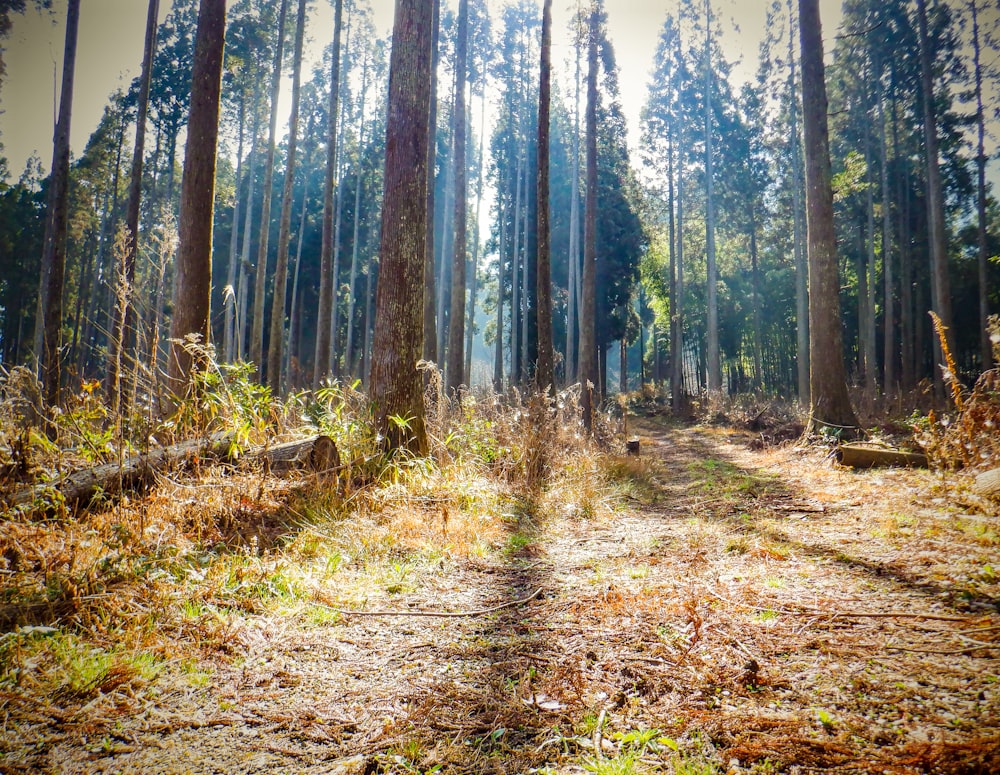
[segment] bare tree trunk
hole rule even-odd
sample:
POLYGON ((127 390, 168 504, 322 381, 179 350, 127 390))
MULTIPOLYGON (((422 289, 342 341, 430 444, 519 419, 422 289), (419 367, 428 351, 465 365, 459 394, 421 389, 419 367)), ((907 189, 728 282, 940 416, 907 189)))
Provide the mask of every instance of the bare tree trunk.
POLYGON ((581 308, 580 365, 582 422, 588 434, 593 430, 594 399, 593 392, 598 382, 597 366, 596 317, 596 235, 597 199, 597 114, 598 27, 600 6, 596 2, 591 10, 588 49, 587 101, 586 110, 586 191, 584 229, 583 293, 581 308))
MULTIPOLYGON (((352 255, 349 286, 350 303, 355 304, 358 298, 356 293, 357 279, 359 268, 359 238, 361 194, 364 171, 363 159, 365 136, 365 128, 364 123, 367 88, 368 63, 367 52, 362 69, 362 80, 360 106, 358 152, 356 175, 352 245, 352 255)), ((357 316, 354 310, 349 310, 347 335, 345 365, 348 371, 353 374, 355 339, 355 320, 357 316)))
POLYGON ((793 0, 788 0, 788 7, 790 28, 788 53, 789 73, 790 134, 793 172, 792 189, 793 213, 793 251, 795 258, 796 282, 796 352, 798 399, 802 406, 809 406, 810 362, 809 300, 807 252, 805 248, 805 214, 803 204, 804 181, 803 176, 801 138, 798 121, 799 100, 796 89, 796 58, 794 50, 794 11, 793 0))
POLYGON ((480 229, 479 225, 483 195, 484 163, 484 152, 486 125, 485 120, 486 105, 485 90, 485 81, 481 80, 481 93, 480 97, 481 113, 479 125, 480 129, 477 164, 476 207, 474 217, 474 242, 471 266, 469 309, 466 331, 465 364, 464 371, 464 384, 472 386, 472 360, 473 338, 477 305, 479 261, 480 253, 480 229))
POLYGON ((236 170, 232 226, 231 228, 229 253, 227 265, 227 277, 223 297, 224 312, 223 331, 223 346, 222 355, 225 361, 231 363, 234 357, 235 347, 235 308, 237 301, 235 292, 237 279, 237 258, 239 251, 239 245, 241 201, 240 192, 243 170, 243 153, 245 142, 245 107, 246 97, 245 92, 241 97, 239 112, 239 120, 237 150, 237 166, 236 170))
POLYGON ((272 300, 267 368, 268 383, 274 396, 281 390, 287 282, 291 216, 297 148, 299 107, 301 90, 301 68, 306 12, 306 0, 299 0, 293 64, 292 102, 288 128, 286 161, 273 293, 272 300))
POLYGON ((424 0, 397 0, 391 56, 382 219, 381 262, 377 296, 370 387, 378 429, 390 448, 405 447, 421 455, 427 450, 422 394, 424 385, 416 364, 422 353, 423 271, 427 220, 426 197, 433 8, 424 0))
POLYGON ((550 161, 549 140, 551 61, 551 0, 545 0, 543 8, 538 121, 537 231, 538 248, 537 269, 537 319, 538 361, 535 373, 535 386, 540 391, 554 391, 554 359, 552 333, 551 270, 549 220, 549 173, 550 161))
POLYGON ((243 240, 239 262, 238 313, 236 324, 237 331, 235 345, 235 358, 241 362, 244 357, 246 342, 248 295, 249 278, 254 271, 249 259, 253 220, 253 210, 255 195, 255 171, 259 138, 259 102, 258 95, 255 90, 254 101, 254 110, 253 135, 247 168, 248 187, 243 229, 243 240))
POLYGON ((453 160, 455 173, 454 238, 452 262, 446 382, 449 391, 458 392, 463 385, 466 294, 466 264, 468 259, 467 232, 467 174, 466 151, 466 87, 468 63, 468 0, 459 0, 458 33, 455 68, 454 155, 453 160))
POLYGON ((266 376, 263 344, 265 297, 269 241, 270 215, 273 183, 275 148, 276 139, 285 24, 287 13, 288 0, 281 0, 278 23, 275 55, 271 79, 269 136, 265 162, 259 237, 256 270, 250 347, 250 360, 255 364, 258 377, 262 382, 266 376))
POLYGON ((342 24, 343 0, 335 0, 334 29, 331 59, 331 74, 329 104, 329 131, 327 139, 327 153, 324 182, 324 205, 322 227, 321 261, 313 387, 318 387, 331 371, 331 322, 335 292, 333 276, 334 253, 333 248, 334 199, 336 164, 337 130, 337 119, 339 110, 340 70, 340 44, 342 24))
POLYGON ((979 31, 977 0, 969 0, 973 23, 974 72, 975 81, 977 142, 976 164, 977 168, 977 236, 978 258, 980 351, 981 369, 985 371, 993 365, 992 347, 987 329, 990 311, 987 282, 987 274, 989 255, 987 239, 987 226, 986 167, 988 158, 985 152, 985 117, 982 92, 983 70, 981 63, 981 45, 979 31))
POLYGON ((883 391, 886 396, 894 396, 897 390, 896 375, 897 341, 895 330, 895 285, 893 271, 891 209, 888 172, 888 158, 884 109, 882 94, 878 98, 878 113, 881 165, 880 175, 882 206, 882 249, 884 289, 883 334, 883 391))
MULTIPOLYGON (((945 227, 943 189, 939 162, 937 128, 934 103, 934 89, 930 45, 928 34, 925 0, 917 0, 918 27, 920 46, 921 83, 927 175, 928 236, 930 251, 933 309, 938 315, 946 332, 947 345, 954 353, 954 339, 950 289, 947 260, 947 236, 945 227)), ((943 396, 943 380, 940 369, 934 368, 935 389, 939 396, 943 396)), ((944 357, 937 337, 933 337, 936 364, 944 364, 944 357)))
POLYGON ((805 132, 807 216, 809 253, 810 343, 810 431, 818 431, 828 427, 836 431, 853 431, 857 424, 847 391, 843 356, 839 299, 838 259, 835 233, 827 118, 828 107, 824 77, 823 45, 818 0, 799 0, 804 128, 805 132))
MULTIPOLYGON (((70 130, 80 9, 80 0, 69 0, 67 15, 59 114, 55 130, 47 225, 45 238, 40 289, 43 300, 40 311, 43 336, 41 361, 44 397, 48 406, 57 407, 60 397, 61 330, 63 311, 63 290, 66 252, 70 141, 70 130)), ((52 437, 55 432, 55 426, 48 426, 47 433, 52 437)))
POLYGON ((435 186, 436 182, 435 175, 437 148, 437 116, 438 110, 437 87, 437 74, 439 54, 440 12, 440 0, 432 0, 432 37, 431 96, 429 120, 426 205, 428 226, 425 237, 423 307, 423 359, 437 364, 439 357, 437 342, 435 260, 435 186))
POLYGON ((710 54, 711 22, 711 7, 710 0, 705 0, 706 27, 704 75, 705 103, 704 127, 705 137, 706 225, 707 298, 707 334, 708 388, 710 393, 719 393, 722 389, 721 362, 718 321, 718 273, 716 259, 715 230, 714 171, 712 119, 712 93, 713 83, 710 54))
POLYGON ((123 304, 115 304, 108 351, 105 394, 109 397, 112 415, 118 413, 122 396, 120 381, 121 360, 128 342, 135 339, 136 315, 131 301, 133 290, 137 252, 144 148, 153 56, 156 45, 159 0, 149 0, 147 15, 137 108, 136 130, 126 215, 126 239, 122 273, 125 285, 123 304))
MULTIPOLYGON (((187 133, 179 224, 179 237, 171 330, 171 340, 182 340, 193 334, 200 336, 203 345, 208 342, 211 286, 211 264, 216 162, 226 5, 225 0, 201 0, 195 46, 191 93, 191 107, 187 133)), ((193 362, 191 353, 180 344, 173 344, 169 364, 171 381, 175 392, 182 390, 191 373, 193 362)))

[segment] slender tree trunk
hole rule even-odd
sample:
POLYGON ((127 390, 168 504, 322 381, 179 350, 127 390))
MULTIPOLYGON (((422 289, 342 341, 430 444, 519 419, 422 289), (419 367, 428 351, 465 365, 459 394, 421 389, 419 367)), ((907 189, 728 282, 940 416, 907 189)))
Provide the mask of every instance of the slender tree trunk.
POLYGON ((867 270, 864 327, 865 325, 865 390, 867 395, 873 398, 877 393, 878 373, 876 331, 876 256, 875 245, 876 239, 874 193, 875 184, 873 155, 870 132, 866 129, 865 140, 866 167, 868 178, 866 189, 867 251, 867 270))
POLYGON ((894 396, 897 390, 896 378, 897 340, 895 330, 895 286, 893 270, 892 249, 891 201, 889 187, 887 145, 883 95, 879 94, 877 105, 880 141, 880 151, 881 163, 880 176, 882 207, 882 247, 884 294, 883 317, 883 369, 883 388, 885 396, 894 396))
MULTIPOLYGON (((54 137, 47 229, 42 260, 43 326, 42 367, 44 399, 49 407, 57 406, 60 399, 60 378, 61 332, 63 312, 63 290, 66 254, 70 140, 70 130, 80 9, 80 0, 69 0, 67 15, 59 114, 54 137)), ((47 433, 52 437, 55 433, 55 426, 48 426, 47 433)))
POLYGON ((754 387, 759 391, 764 389, 763 358, 763 331, 761 301, 761 282, 758 253, 756 212, 752 202, 749 206, 750 212, 750 252, 752 276, 753 310, 753 345, 754 387))
MULTIPOLYGON (((358 156, 357 160, 353 226, 352 245, 352 256, 349 285, 350 303, 355 305, 358 301, 358 297, 356 292, 359 267, 359 236, 361 193, 364 174, 363 160, 365 136, 364 118, 367 87, 367 72, 368 64, 366 55, 362 70, 362 80, 359 123, 358 156)), ((345 351, 348 370, 353 374, 355 339, 355 320, 358 316, 355 310, 350 310, 348 317, 347 339, 345 351)))
POLYGON ((271 75, 269 136, 265 163, 256 271, 250 347, 250 359, 256 366, 258 378, 263 382, 266 375, 264 360, 263 338, 264 328, 266 280, 267 272, 271 205, 275 159, 275 152, 285 24, 287 13, 288 0, 281 0, 278 23, 275 56, 271 75))
POLYGON ((333 247, 334 199, 336 166, 337 130, 337 119, 339 111, 340 45, 342 26, 343 0, 336 0, 335 5, 329 102, 329 130, 327 140, 327 152, 323 191, 324 203, 322 222, 322 236, 319 298, 318 303, 315 357, 313 380, 313 387, 318 388, 331 371, 331 322, 335 291, 333 275, 334 252, 333 247))
POLYGON ((477 163, 476 207, 474 217, 474 238, 473 255, 471 264, 469 310, 466 328, 466 336, 464 381, 466 385, 472 386, 472 360, 473 338, 477 305, 479 263, 480 253, 480 219, 483 194, 484 166, 484 152, 486 125, 485 120, 486 105, 485 90, 485 81, 481 80, 481 93, 480 97, 481 111, 479 124, 480 128, 477 163))
POLYGON ((493 386, 494 391, 498 393, 503 392, 504 369, 503 371, 504 308, 505 271, 504 264, 508 246, 507 216, 504 203, 505 199, 502 193, 506 184, 502 171, 498 188, 498 214, 499 228, 498 275, 496 321, 496 331, 494 361, 493 386))
POLYGON ((591 11, 589 24, 586 124, 586 191, 584 229, 583 291, 581 309, 580 358, 580 379, 582 386, 581 404, 583 425, 588 434, 593 432, 594 397, 593 392, 598 382, 597 366, 596 317, 596 229, 597 207, 597 92, 599 4, 595 3, 591 11))
MULTIPOLYGON (((304 237, 307 221, 309 186, 308 162, 310 154, 306 153, 304 157, 306 172, 304 179, 300 217, 296 240, 297 244, 291 296, 292 304, 289 316, 288 336, 284 354, 283 378, 282 390, 287 391, 290 385, 297 387, 301 380, 301 363, 296 370, 296 374, 292 376, 292 367, 300 358, 301 301, 299 291, 299 283, 304 237)), ((307 137, 312 134, 312 122, 310 122, 307 137)))
POLYGON ((789 75, 790 135, 792 160, 793 244, 796 278, 796 353, 798 400, 803 407, 810 404, 810 351, 808 265, 805 230, 805 211, 803 205, 804 177, 803 172, 801 138, 798 121, 799 99, 797 88, 794 23, 795 19, 793 0, 788 0, 788 7, 790 26, 788 55, 789 63, 789 75))
POLYGON ((253 133, 247 169, 248 188, 243 228, 243 238, 239 263, 238 314, 236 323, 235 354, 237 360, 243 361, 246 345, 247 313, 249 290, 249 278, 254 270, 249 258, 250 254, 256 180, 255 171, 259 138, 259 95, 255 88, 253 133))
POLYGON ((987 328, 990 313, 987 282, 989 253, 987 238, 987 210, 986 167, 988 158, 985 152, 985 117, 982 92, 983 70, 981 63, 981 46, 979 30, 977 0, 969 0, 973 23, 974 76, 975 80, 977 145, 976 165, 977 169, 977 260, 979 287, 980 368, 985 371, 993 366, 992 346, 987 328))
POLYGON ((427 450, 422 394, 424 385, 416 364, 422 353, 423 271, 427 219, 426 198, 433 8, 424 0, 397 0, 390 70, 382 226, 380 279, 378 284, 370 386, 379 430, 389 448, 405 447, 421 455, 427 450))
POLYGON ((671 372, 670 376, 671 396, 671 406, 675 415, 679 413, 682 407, 683 371, 683 300, 682 233, 681 182, 678 178, 675 185, 675 170, 680 169, 675 163, 674 125, 671 121, 668 131, 668 221, 670 276, 669 280, 670 312, 671 372))
POLYGON ((237 270, 237 257, 239 253, 240 215, 240 193, 243 169, 243 155, 245 136, 245 107, 246 97, 245 92, 241 97, 239 111, 237 151, 236 185, 234 195, 233 216, 230 239, 226 284, 223 295, 224 314, 223 329, 223 359, 230 364, 233 360, 235 349, 234 337, 235 333, 235 318, 237 270))
POLYGON ((306 0, 299 0, 293 64, 292 103, 288 127, 286 161, 273 294, 271 311, 269 345, 267 361, 268 384, 274 396, 280 392, 282 380, 283 350, 285 323, 285 313, 292 204, 297 150, 299 109, 301 89, 301 66, 304 37, 306 10, 306 0))
POLYGON ((704 75, 705 103, 704 128, 705 136, 706 222, 707 302, 707 330, 708 388, 710 393, 719 393, 722 389, 721 360, 718 323, 718 274, 716 260, 715 229, 714 172, 714 157, 712 123, 712 92, 713 84, 710 55, 711 23, 711 6, 709 0, 705 0, 706 26, 704 75))
POLYGON ((857 424, 847 391, 843 356, 839 298, 838 258, 835 233, 827 118, 828 107, 824 77, 823 46, 818 0, 799 0, 804 129, 805 133, 810 296, 810 390, 811 400, 809 429, 817 432, 829 426, 836 431, 853 431, 857 424))
MULTIPOLYGON (((342 235, 344 180, 345 163, 344 158, 344 139, 342 135, 338 140, 336 170, 336 215, 333 227, 332 273, 333 279, 332 313, 330 323, 331 365, 333 376, 339 376, 341 372, 340 360, 341 350, 339 346, 340 314, 340 299, 341 293, 340 274, 342 235)), ((350 75, 348 71, 341 80, 340 113, 339 125, 343 126, 346 122, 347 98, 347 88, 350 75)), ((349 56, 354 6, 349 9, 343 68, 346 69, 350 62, 349 56)))
POLYGON ((429 120, 426 205, 428 224, 424 257, 423 320, 423 359, 429 362, 437 363, 439 359, 437 340, 435 262, 435 197, 436 179, 435 174, 437 150, 437 116, 438 110, 437 87, 437 74, 439 54, 440 12, 440 0, 432 0, 432 39, 431 96, 429 120))
POLYGON ((549 175, 550 161, 549 140, 551 61, 551 0, 544 0, 543 10, 538 119, 537 233, 538 245, 537 272, 537 297, 538 361, 535 374, 535 382, 537 390, 553 392, 555 388, 552 331, 551 272, 549 220, 549 175))
POLYGON ((458 393, 463 386, 466 294, 466 266, 468 258, 467 233, 467 174, 466 151, 466 90, 468 61, 468 0, 459 0, 458 32, 455 71, 454 144, 454 169, 455 191, 454 222, 455 232, 453 248, 446 379, 447 388, 451 392, 458 393))
POLYGON ((125 284, 123 304, 115 304, 108 353, 105 394, 109 397, 112 415, 119 412, 121 397, 120 372, 123 353, 129 341, 135 339, 136 315, 131 301, 133 292, 137 254, 144 146, 153 57, 156 45, 159 0, 149 0, 147 11, 143 56, 137 105, 137 119, 126 218, 126 237, 122 276, 125 284))
POLYGON ((518 158, 513 223, 511 262, 510 362, 510 380, 512 384, 521 382, 521 309, 522 305, 521 282, 522 261, 520 256, 521 250, 522 187, 525 177, 523 159, 518 158))
MULTIPOLYGON (((946 332, 948 346, 954 353, 954 342, 947 249, 947 236, 945 226, 943 188, 939 163, 937 128, 934 101, 934 88, 930 44, 927 27, 926 0, 917 0, 918 27, 920 46, 921 83, 927 175, 928 240, 930 249, 931 283, 934 310, 938 315, 946 332)), ((934 337, 935 364, 944 365, 944 358, 938 338, 934 337)), ((943 380, 939 368, 934 368, 935 383, 939 397, 943 396, 943 380)))
MULTIPOLYGON (((195 46, 191 93, 191 107, 187 133, 179 224, 179 238, 171 331, 171 339, 182 341, 191 334, 200 335, 202 343, 207 343, 210 331, 211 262, 216 163, 226 6, 225 0, 201 0, 195 46)), ((179 393, 185 386, 192 370, 192 354, 182 345, 173 343, 170 361, 170 374, 175 392, 179 393)))

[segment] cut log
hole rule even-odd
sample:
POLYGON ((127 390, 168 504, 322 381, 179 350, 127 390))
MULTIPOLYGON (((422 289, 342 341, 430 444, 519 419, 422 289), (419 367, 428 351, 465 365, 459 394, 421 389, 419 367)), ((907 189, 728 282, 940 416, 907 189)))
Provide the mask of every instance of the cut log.
MULTIPOLYGON (((220 434, 208 440, 192 440, 131 457, 120 463, 103 464, 69 474, 55 481, 24 488, 14 493, 5 503, 5 508, 26 508, 30 510, 49 511, 57 508, 61 502, 68 509, 88 506, 96 496, 114 496, 124 491, 142 491, 150 484, 156 474, 168 470, 188 466, 198 460, 221 462, 231 459, 231 437, 227 434, 220 434)), ((339 452, 333 439, 323 434, 306 439, 251 449, 242 456, 243 461, 261 461, 269 472, 282 475, 296 469, 320 473, 337 469, 341 464, 339 452)))
POLYGON ((972 489, 975 494, 995 500, 1000 500, 1000 467, 980 474, 975 479, 972 489))
POLYGON ((339 451, 333 439, 324 434, 307 439, 283 443, 261 449, 253 450, 246 454, 246 458, 262 460, 271 473, 284 473, 294 470, 306 470, 318 473, 329 472, 342 466, 339 451))
POLYGON ((29 506, 42 510, 50 510, 61 502, 68 508, 87 505, 98 495, 115 495, 123 491, 143 489, 152 479, 154 474, 178 466, 187 465, 200 458, 221 459, 229 454, 231 439, 227 433, 208 439, 191 440, 131 457, 121 462, 102 464, 69 474, 55 481, 24 488, 14 493, 6 505, 10 508, 29 506))
POLYGON ((928 467, 928 459, 925 454, 856 444, 849 444, 838 447, 836 454, 837 460, 843 465, 855 468, 892 467, 917 467, 924 468, 928 467))

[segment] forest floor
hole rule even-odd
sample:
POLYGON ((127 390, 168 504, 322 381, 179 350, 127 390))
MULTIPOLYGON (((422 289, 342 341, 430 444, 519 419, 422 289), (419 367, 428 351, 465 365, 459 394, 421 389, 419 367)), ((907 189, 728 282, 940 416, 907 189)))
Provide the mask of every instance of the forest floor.
MULTIPOLYGON (((72 638, 45 624, 16 630, 20 678, 0 694, 0 773, 598 773, 1000 773, 1000 528, 995 517, 971 514, 956 504, 940 473, 910 470, 853 471, 836 466, 821 448, 778 447, 751 452, 751 434, 721 427, 679 425, 656 418, 633 421, 642 454, 605 461, 606 486, 585 503, 550 491, 541 510, 526 501, 475 516, 488 537, 460 552, 449 550, 458 516, 444 504, 414 510, 439 537, 416 552, 399 548, 381 563, 356 561, 324 544, 322 528, 301 528, 314 570, 303 577, 281 559, 251 581, 270 595, 221 603, 199 589, 198 566, 186 565, 188 582, 157 605, 175 609, 166 649, 162 626, 147 634, 151 657, 148 676, 133 652, 127 670, 112 659, 90 682, 43 680, 37 673, 58 662, 72 638)), ((148 603, 135 602, 120 615, 158 622, 148 603)), ((11 633, 4 646, 10 673, 11 633)))

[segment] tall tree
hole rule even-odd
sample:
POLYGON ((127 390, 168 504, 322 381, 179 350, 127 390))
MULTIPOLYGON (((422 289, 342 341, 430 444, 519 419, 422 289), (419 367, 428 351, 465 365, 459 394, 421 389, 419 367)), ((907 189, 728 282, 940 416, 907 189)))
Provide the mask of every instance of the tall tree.
POLYGON ((715 219, 713 125, 712 95, 713 91, 713 73, 711 65, 712 12, 710 0, 705 0, 704 94, 705 170, 705 190, 706 212, 705 218, 706 240, 706 275, 708 390, 717 394, 722 388, 721 363, 719 333, 718 282, 715 235, 715 219))
MULTIPOLYGON (((59 113, 55 130, 46 231, 42 261, 42 281, 40 286, 41 312, 39 319, 43 336, 41 366, 44 396, 49 406, 57 406, 60 395, 60 367, 61 333, 63 310, 63 289, 66 257, 67 215, 69 179, 70 131, 80 7, 80 0, 69 0, 67 15, 59 113)), ((55 432, 51 426, 49 432, 55 432)))
POLYGON ((377 292, 370 388, 379 430, 389 448, 404 448, 423 454, 427 447, 422 396, 423 386, 417 363, 422 351, 422 302, 424 253, 427 222, 426 198, 433 8, 424 0, 396 0, 393 41, 391 50, 382 225, 380 274, 377 292))
POLYGON ((256 366, 258 378, 262 381, 266 375, 265 371, 263 343, 265 298, 271 206, 280 86, 283 57, 283 46, 288 0, 281 0, 278 22, 276 47, 270 86, 270 116, 268 142, 265 160, 257 260, 255 271, 254 297, 250 348, 250 359, 256 366))
POLYGON ((426 231, 425 242, 425 257, 423 299, 423 359, 432 362, 438 362, 437 331, 435 311, 436 294, 435 273, 435 214, 436 180, 435 175, 437 140, 437 75, 439 55, 440 21, 440 0, 432 0, 432 29, 431 99, 429 119, 426 207, 429 227, 426 231))
MULTIPOLYGON (((930 246, 932 307, 939 317, 946 332, 949 347, 954 353, 950 283, 948 271, 947 238, 945 223, 945 206, 939 156, 938 128, 936 118, 934 80, 932 64, 931 42, 928 32, 926 0, 916 0, 919 38, 921 91, 923 110, 925 151, 926 155, 928 237, 930 246)), ((935 337, 935 364, 945 364, 940 344, 935 337)), ((935 381, 940 394, 942 382, 939 371, 935 368, 935 381)))
POLYGON ((144 148, 153 56, 155 49, 159 0, 149 0, 137 104, 136 129, 126 214, 125 252, 123 258, 122 274, 125 286, 124 304, 116 304, 109 343, 106 377, 106 394, 110 400, 112 413, 117 413, 121 398, 120 372, 122 356, 127 339, 131 338, 135 325, 136 314, 131 302, 139 240, 138 239, 144 148))
POLYGON ((977 255, 980 341, 980 365, 983 370, 990 368, 993 360, 991 344, 988 331, 989 303, 987 274, 989 254, 987 231, 987 201, 986 168, 988 159, 985 149, 985 127, 986 121, 983 98, 983 79, 985 66, 982 60, 982 43, 979 24, 979 0, 968 0, 972 19, 973 69, 976 107, 975 117, 977 134, 976 157, 977 184, 976 195, 977 223, 977 255))
POLYGON ((293 61, 292 103, 288 127, 285 172, 272 300, 269 343, 267 361, 267 384, 275 395, 280 390, 283 359, 283 350, 285 319, 285 303, 289 256, 291 216, 298 136, 298 125, 301 91, 301 70, 306 14, 306 0, 299 0, 296 27, 293 61))
POLYGON ((585 119, 586 147, 586 192, 584 226, 583 289, 580 314, 580 380, 582 387, 581 405, 583 425, 588 433, 593 430, 594 392, 598 382, 597 363, 596 312, 597 205, 597 107, 598 35, 600 18, 603 7, 601 0, 594 0, 590 12, 588 51, 587 96, 585 119))
POLYGON ((810 410, 809 431, 819 431, 829 428, 836 432, 856 430, 857 423, 848 394, 843 356, 839 300, 838 261, 833 209, 827 113, 828 105, 824 75, 822 32, 818 0, 799 0, 799 17, 806 172, 806 203, 809 269, 810 385, 810 410))
POLYGON ((537 301, 538 361, 535 374, 536 388, 540 391, 554 391, 554 366, 552 326, 549 190, 550 146, 549 140, 551 61, 551 35, 552 17, 551 0, 545 0, 543 5, 538 120, 537 219, 538 254, 537 259, 537 301))
POLYGON ((468 60, 469 17, 468 0, 459 0, 458 35, 456 45, 454 127, 453 157, 455 194, 454 207, 454 231, 448 335, 446 381, 449 391, 458 391, 463 383, 465 330, 467 239, 467 188, 466 139, 466 91, 468 60))
POLYGON ((225 27, 226 0, 201 0, 197 30, 191 88, 191 103, 182 184, 178 250, 171 330, 172 345, 169 372, 175 391, 182 390, 194 364, 192 354, 182 343, 189 335, 198 335, 205 344, 209 335, 211 268, 215 181, 225 27))
POLYGON ((340 82, 340 56, 343 6, 343 0, 336 0, 335 5, 328 118, 327 154, 324 179, 320 281, 313 386, 318 387, 331 372, 331 327, 329 323, 335 301, 334 274, 334 223, 336 156, 338 125, 340 82))

